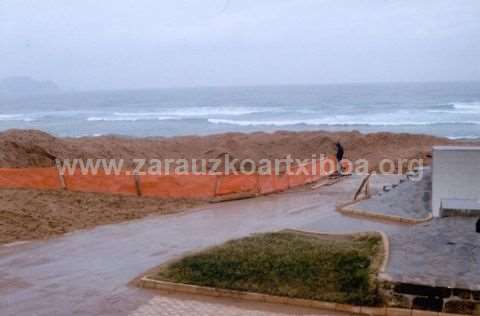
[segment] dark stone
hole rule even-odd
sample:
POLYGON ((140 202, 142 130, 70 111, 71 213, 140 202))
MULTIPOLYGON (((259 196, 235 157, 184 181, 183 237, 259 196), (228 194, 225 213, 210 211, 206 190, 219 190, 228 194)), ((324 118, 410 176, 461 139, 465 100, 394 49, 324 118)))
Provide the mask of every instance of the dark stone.
POLYGON ((400 283, 395 285, 394 291, 397 293, 407 294, 419 296, 424 296, 434 298, 436 297, 441 298, 447 298, 451 296, 451 290, 447 288, 441 287, 433 287, 421 285, 417 285, 405 283, 400 283))
POLYGON ((445 308, 444 312, 448 313, 465 314, 473 314, 475 307, 476 304, 472 302, 458 300, 454 300, 445 303, 445 308))
POLYGON ((471 291, 467 290, 458 289, 454 289, 453 291, 453 295, 462 299, 466 299, 467 300, 471 299, 471 291))
POLYGON ((391 295, 389 302, 388 300, 388 305, 392 307, 404 308, 409 309, 411 308, 411 303, 409 297, 402 295, 396 294, 392 294, 394 295, 391 295))
POLYGON ((473 299, 479 301, 480 301, 480 291, 474 291, 476 292, 472 292, 473 299))
POLYGON ((436 311, 438 312, 442 311, 443 305, 443 299, 434 298, 426 297, 416 297, 415 299, 414 297, 412 308, 415 309, 432 311, 436 311))

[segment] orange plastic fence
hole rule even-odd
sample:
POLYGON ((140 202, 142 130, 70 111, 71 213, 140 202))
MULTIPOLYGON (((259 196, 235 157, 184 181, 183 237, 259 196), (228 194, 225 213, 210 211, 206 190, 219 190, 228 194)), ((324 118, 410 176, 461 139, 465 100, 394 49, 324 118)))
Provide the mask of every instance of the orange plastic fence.
POLYGON ((2 168, 0 171, 0 188, 25 188, 48 189, 61 189, 61 184, 60 179, 56 168, 24 168, 20 169, 10 168, 2 168))
MULTIPOLYGON (((72 175, 65 174, 63 178, 67 190, 74 191, 107 193, 135 195, 141 192, 142 196, 160 197, 209 199, 214 197, 238 193, 253 193, 266 194, 283 191, 291 187, 295 187, 316 181, 336 170, 336 161, 333 156, 326 159, 306 166, 293 168, 291 174, 271 175, 243 175, 143 175, 138 177, 138 184, 134 176, 127 172, 120 175, 107 175, 103 173, 83 175, 78 172, 72 175)), ((11 169, 0 169, 0 188, 20 188, 59 189, 63 187, 56 168, 43 168, 11 169)), ((352 168, 348 164, 343 167, 352 168)))
POLYGON ((258 174, 250 175, 238 174, 240 175, 234 175, 218 176, 217 184, 216 195, 219 196, 237 193, 258 193, 258 186, 257 182, 258 178, 258 174))
POLYGON ((275 176, 273 175, 259 175, 258 178, 258 193, 263 194, 267 194, 271 193, 276 192, 275 183, 275 176))
POLYGON ((297 168, 292 168, 291 173, 288 178, 289 180, 289 187, 291 188, 304 185, 305 184, 311 182, 311 177, 308 173, 308 167, 299 167, 297 168))
POLYGON ((312 170, 312 182, 320 180, 320 179, 326 175, 326 172, 320 168, 322 167, 322 161, 317 161, 316 164, 311 166, 312 170))
POLYGON ((147 175, 143 176, 140 176, 140 187, 143 196, 182 198, 180 197, 189 198, 207 199, 215 197, 216 180, 216 176, 212 175, 147 175))
POLYGON ((333 172, 337 169, 337 161, 335 157, 327 157, 326 159, 319 161, 319 167, 323 176, 327 175, 333 172))
POLYGON ((123 173, 119 175, 113 175, 115 174, 108 175, 102 172, 98 172, 96 175, 90 174, 83 175, 78 171, 74 175, 64 174, 65 183, 67 190, 74 191, 87 192, 108 193, 128 195, 136 195, 137 193, 134 176, 123 173))
POLYGON ((274 178, 274 182, 275 190, 278 192, 280 192, 288 189, 289 187, 289 176, 286 174, 282 174, 280 175, 276 175, 274 178))

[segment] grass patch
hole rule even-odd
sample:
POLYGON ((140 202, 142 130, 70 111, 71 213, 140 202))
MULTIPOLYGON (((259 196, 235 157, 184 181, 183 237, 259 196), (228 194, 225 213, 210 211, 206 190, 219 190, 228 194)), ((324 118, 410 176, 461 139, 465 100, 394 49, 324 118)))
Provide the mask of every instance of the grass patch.
POLYGON ((381 237, 375 234, 351 236, 323 236, 293 232, 279 232, 256 235, 238 240, 230 241, 224 244, 199 253, 187 256, 180 260, 161 267, 153 277, 160 280, 242 291, 249 291, 275 295, 361 305, 374 305, 378 302, 375 278, 381 259, 382 246, 381 237))

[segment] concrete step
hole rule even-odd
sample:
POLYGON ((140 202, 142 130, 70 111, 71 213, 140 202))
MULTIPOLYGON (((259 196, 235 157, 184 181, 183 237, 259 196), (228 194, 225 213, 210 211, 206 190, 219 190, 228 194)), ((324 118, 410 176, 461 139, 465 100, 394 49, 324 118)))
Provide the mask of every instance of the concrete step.
POLYGON ((441 202, 441 217, 450 216, 480 216, 480 199, 443 199, 441 202))

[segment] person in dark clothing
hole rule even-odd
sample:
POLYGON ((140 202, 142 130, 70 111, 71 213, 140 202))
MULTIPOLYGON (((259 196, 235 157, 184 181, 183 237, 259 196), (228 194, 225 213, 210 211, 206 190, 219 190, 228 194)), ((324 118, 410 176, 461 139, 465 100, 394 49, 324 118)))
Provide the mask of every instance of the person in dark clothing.
POLYGON ((342 160, 344 155, 344 151, 343 146, 339 143, 341 142, 338 142, 334 145, 336 145, 336 151, 337 167, 337 171, 340 176, 343 175, 343 171, 341 163, 341 159, 342 160))
POLYGON ((476 232, 479 233, 480 233, 480 220, 479 218, 476 224, 476 232))

